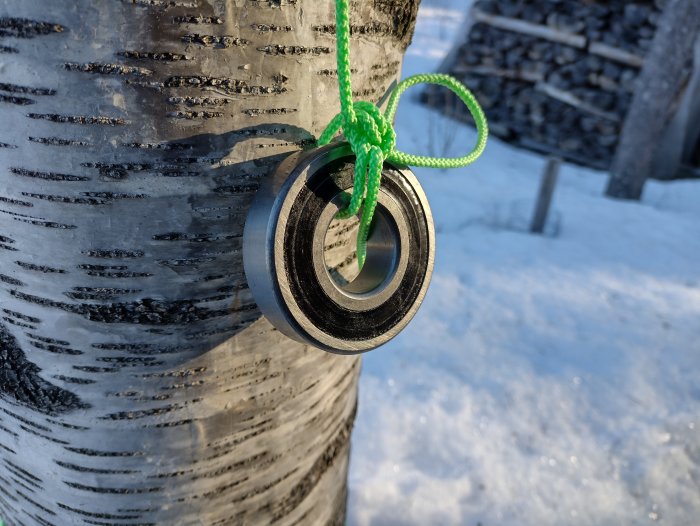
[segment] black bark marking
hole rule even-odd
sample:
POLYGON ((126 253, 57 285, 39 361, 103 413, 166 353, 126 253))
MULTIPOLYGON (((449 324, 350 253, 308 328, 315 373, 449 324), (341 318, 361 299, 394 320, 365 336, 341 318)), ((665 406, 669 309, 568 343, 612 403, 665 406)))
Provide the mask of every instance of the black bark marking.
MULTIPOLYGON (((17 494, 38 508, 45 512, 50 514, 55 517, 56 513, 46 508, 27 496, 23 493, 17 490, 17 494)), ((37 519, 42 526, 55 526, 55 524, 51 523, 44 519, 34 514, 34 518, 37 519)), ((26 488, 32 491, 31 488, 26 488)))
POLYGON ((15 263, 25 269, 45 273, 66 273, 67 271, 63 269, 60 269, 42 265, 37 265, 21 261, 15 261, 15 263))
POLYGON ((0 202, 15 205, 28 207, 32 207, 33 205, 32 203, 12 198, 4 197, 5 196, 0 196, 0 202))
POLYGON ((131 272, 127 271, 123 272, 106 272, 100 271, 86 270, 85 273, 90 276, 110 278, 122 278, 126 279, 135 278, 141 278, 150 277, 154 275, 152 273, 142 272, 131 272))
POLYGON ((266 109, 253 108, 247 109, 240 111, 245 114, 252 117, 263 115, 281 115, 295 113, 299 110, 295 108, 270 108, 266 109))
POLYGON ((2 317, 2 319, 8 323, 9 323, 18 327, 30 329, 35 329, 37 328, 33 325, 28 324, 17 321, 12 318, 8 317, 2 317))
POLYGON ((277 455, 271 456, 269 451, 263 451, 241 460, 230 463, 218 469, 197 475, 195 469, 191 469, 152 475, 149 478, 161 479, 166 478, 172 478, 191 474, 190 480, 194 481, 206 478, 213 478, 230 473, 242 468, 255 465, 257 469, 261 469, 279 459, 282 455, 277 455))
POLYGON ((398 75, 400 68, 400 64, 397 60, 386 64, 379 64, 372 66, 371 71, 376 72, 370 79, 386 78, 383 75, 389 75, 393 76, 398 75))
POLYGON ((262 33, 273 32, 290 32, 294 29, 289 25, 281 26, 270 24, 252 24, 251 28, 258 32, 262 33))
POLYGON ((15 437, 19 437, 19 434, 1 425, 0 426, 0 430, 7 434, 11 435, 15 437))
POLYGON ((69 292, 64 292, 64 294, 72 299, 79 300, 96 300, 107 301, 122 295, 136 293, 141 291, 141 289, 123 289, 99 287, 73 287, 73 290, 69 292))
POLYGON ((61 346, 50 344, 34 341, 30 341, 29 344, 38 349, 57 354, 74 355, 72 356, 81 355, 85 353, 79 350, 61 346))
POLYGON ((202 373, 207 371, 207 367, 200 367, 193 369, 186 369, 174 371, 167 372, 151 373, 144 373, 140 375, 143 378, 183 378, 188 377, 202 373))
POLYGON ((289 56, 296 57, 306 55, 319 56, 329 54, 333 51, 328 47, 323 46, 309 47, 289 45, 268 45, 257 48, 257 50, 267 55, 276 56, 289 56))
POLYGON ((242 137, 248 138, 249 137, 271 136, 284 135, 289 135, 288 129, 284 127, 277 127, 273 126, 264 128, 263 127, 246 129, 236 132, 236 134, 242 137))
POLYGON ((164 83, 164 87, 175 88, 185 88, 183 87, 198 88, 213 87, 229 94, 253 95, 280 94, 286 92, 286 88, 276 85, 272 86, 250 85, 245 81, 241 80, 226 78, 220 78, 204 76, 170 76, 164 83))
POLYGON ((56 94, 56 90, 52 89, 44 88, 36 88, 12 84, 10 83, 0 83, 0 91, 3 91, 11 93, 25 94, 41 96, 51 96, 56 94))
MULTIPOLYGON (((322 69, 318 71, 317 70, 317 74, 321 76, 336 77, 337 77, 338 73, 337 69, 322 69)), ((351 73, 353 74, 357 73, 357 69, 351 68, 351 73)))
POLYGON ((45 435, 38 432, 23 425, 18 426, 23 430, 29 433, 42 438, 48 441, 58 444, 65 445, 69 444, 69 442, 51 437, 52 436, 45 435))
POLYGON ((12 47, 2 45, 4 46, 0 46, 0 53, 17 53, 20 51, 16 48, 12 47))
POLYGON ((129 266, 121 265, 99 265, 85 264, 81 264, 77 267, 83 270, 99 271, 114 270, 127 270, 129 266))
MULTIPOLYGON (((129 474, 138 473, 138 471, 132 470, 125 470, 107 469, 88 467, 81 466, 71 463, 54 460, 55 463, 60 466, 73 471, 84 473, 107 474, 129 474)), ((60 504, 58 505, 65 509, 69 509, 60 504)))
POLYGON ((239 239, 243 236, 240 234, 226 234, 192 233, 170 232, 168 233, 152 235, 152 239, 162 241, 179 241, 202 242, 209 242, 232 239, 239 239))
MULTIPOLYGON (((140 250, 112 249, 90 249, 92 250, 83 251, 82 253, 90 257, 101 258, 139 258, 144 256, 144 252, 140 250)), ((107 268, 115 268, 121 270, 128 268, 120 265, 119 267, 105 267, 95 268, 92 270, 101 270, 107 268)))
POLYGON ((141 494, 154 493, 162 491, 162 487, 131 488, 118 488, 100 487, 90 486, 74 482, 64 481, 64 483, 70 487, 88 492, 92 492, 100 494, 117 494, 122 495, 141 494))
POLYGON ((74 365, 72 368, 79 371, 91 373, 114 373, 119 372, 119 368, 109 367, 85 366, 78 366, 74 365))
POLYGON ((290 6, 294 6, 297 4, 297 0, 248 0, 252 3, 258 4, 259 7, 267 7, 275 9, 276 8, 278 9, 282 7, 290 6))
POLYGON ((42 144, 56 146, 87 146, 91 145, 86 141, 78 140, 65 139, 54 137, 28 137, 28 141, 42 144))
POLYGON ((15 278, 0 273, 0 282, 6 283, 12 285, 19 286, 23 286, 26 284, 21 281, 15 278))
POLYGON ((65 63, 64 68, 70 71, 75 71, 103 75, 127 75, 148 76, 152 74, 152 71, 145 68, 108 63, 88 63, 84 64, 74 63, 65 63))
POLYGON ((123 125, 127 124, 127 121, 121 118, 115 118, 103 116, 89 116, 50 114, 45 114, 29 113, 26 117, 33 119, 45 120, 57 123, 67 123, 85 125, 93 125, 91 124, 114 126, 123 125))
MULTIPOLYGON (((246 475, 245 477, 223 485, 217 487, 211 491, 202 494, 201 497, 211 500, 222 494, 228 490, 232 488, 236 487, 245 482, 250 478, 246 475)), ((195 495, 189 498, 199 498, 199 495, 195 495)))
MULTIPOLYGON (((57 503, 58 506, 64 510, 74 512, 84 516, 104 519, 127 520, 140 518, 140 515, 118 515, 103 513, 88 512, 83 510, 66 505, 61 503, 57 503)), ((103 473, 115 473, 112 471, 90 471, 85 468, 84 472, 103 473)), ((133 473, 133 471, 117 471, 116 473, 133 473)), ((63 467, 67 467, 64 465, 59 463, 63 467)))
POLYGON ((122 2, 136 6, 143 7, 156 7, 167 8, 174 7, 197 8, 198 4, 196 0, 189 1, 175 0, 122 0, 122 2))
POLYGON ((202 263, 206 263, 214 261, 216 258, 213 256, 200 256, 202 257, 190 258, 178 258, 158 260, 156 261, 161 265, 175 267, 187 266, 191 266, 195 267, 202 263))
POLYGON ((115 351, 122 351, 129 354, 142 355, 159 355, 174 354, 187 351, 188 347, 168 346, 162 346, 149 343, 130 343, 126 344, 114 343, 96 343, 90 345, 95 349, 115 351))
POLYGON ((28 336, 34 339, 47 343, 66 346, 71 344, 69 342, 52 338, 44 337, 30 333, 27 333, 28 336))
POLYGON ((298 149, 303 149, 316 143, 316 139, 302 139, 302 140, 290 142, 289 141, 272 143, 268 144, 257 144, 256 146, 258 149, 287 147, 294 146, 298 149))
POLYGON ((217 16, 204 16, 200 15, 196 16, 188 15, 184 15, 180 16, 174 16, 174 23, 179 24, 223 24, 223 20, 217 16))
POLYGON ((228 315, 228 309, 207 309, 196 306, 203 300, 180 300, 168 301, 145 298, 136 301, 124 303, 113 303, 109 305, 100 305, 87 303, 75 304, 56 301, 20 292, 16 290, 11 290, 10 294, 22 300, 32 303, 55 308, 81 315, 90 320, 106 323, 123 323, 157 325, 172 325, 185 324, 228 315))
POLYGON ((34 484, 39 484, 44 481, 42 479, 27 471, 8 460, 3 458, 3 461, 7 466, 10 469, 17 475, 21 477, 34 484))
POLYGON ((52 377, 63 382, 81 385, 87 385, 96 383, 96 381, 88 379, 72 377, 68 377, 64 375, 55 375, 52 377))
POLYGON ((56 415, 77 409, 85 409, 90 406, 81 401, 74 393, 60 388, 48 382, 39 376, 39 367, 28 361, 25 354, 14 337, 9 332, 4 325, 0 323, 0 396, 13 399, 39 412, 52 415, 56 415))
POLYGON ((100 205, 107 204, 107 201, 98 199, 83 197, 60 196, 25 192, 21 192, 23 196, 30 197, 37 199, 64 203, 77 204, 100 205))
POLYGON ((130 143, 126 143, 122 145, 123 147, 139 149, 150 150, 164 150, 168 151, 173 150, 184 150, 193 149, 194 145, 186 143, 173 142, 171 143, 145 143, 134 142, 130 143))
POLYGON ((0 102, 12 104, 17 105, 28 105, 35 104, 35 100, 24 97, 12 96, 4 95, 0 94, 0 102))
MULTIPOLYGON (((258 487, 231 500, 232 505, 243 502, 256 496, 257 495, 263 494, 287 479, 300 470, 298 468, 294 468, 282 476, 270 482, 258 487)), ((227 490, 240 484, 247 481, 247 476, 246 478, 215 488, 215 490, 206 493, 200 496, 208 499, 213 498, 223 493, 227 490)), ((200 498, 196 494, 193 498, 200 498)))
POLYGON ((148 163, 113 163, 91 162, 81 163, 81 166, 98 169, 100 175, 107 178, 120 180, 125 179, 128 177, 129 172, 138 172, 152 170, 154 166, 148 163))
POLYGON ((6 314, 13 317, 32 323, 39 323, 42 321, 35 317, 26 315, 9 309, 3 308, 2 311, 6 314))
POLYGON ((81 192, 81 195, 97 198, 109 200, 132 199, 144 199, 151 197, 147 194, 135 194, 112 192, 81 192))
POLYGON ((202 399, 195 399, 181 404, 173 404, 166 406, 153 408, 145 410, 140 410, 124 411, 108 414, 99 418, 106 420, 131 420, 163 415, 176 411, 201 400, 202 399))
POLYGON ((6 469, 15 476, 19 478, 31 486, 40 490, 43 480, 33 475, 26 470, 13 463, 6 459, 3 460, 6 469))
POLYGON ((117 56, 128 59, 139 60, 149 60, 165 62, 171 62, 193 60, 190 56, 183 54, 168 52, 155 52, 133 51, 123 51, 117 53, 117 56))
POLYGON ((259 183, 250 183, 252 184, 232 185, 228 185, 215 188, 212 191, 219 194, 226 195, 233 195, 249 193, 256 192, 259 187, 259 183))
POLYGON ((9 210, 0 209, 0 212, 13 216, 17 217, 32 218, 34 217, 28 215, 15 212, 7 211, 9 210))
POLYGON ((20 217, 15 217, 12 219, 34 225, 48 228, 65 229, 75 229, 78 227, 76 225, 72 225, 50 221, 35 219, 28 219, 20 217))
POLYGON ((191 424, 195 420, 191 419, 183 419, 183 420, 168 422, 164 422, 152 425, 146 425, 140 427, 144 428, 168 428, 191 424))
MULTIPOLYGON (((17 477, 10 476, 10 478, 13 482, 17 484, 23 488, 31 492, 35 492, 35 489, 27 485, 16 478, 17 477)), ((15 492, 20 496, 24 497, 24 494, 19 491, 15 492)), ((29 498, 30 502, 33 502, 29 498)))
POLYGON ((49 423, 63 427, 63 428, 75 430, 84 431, 90 430, 90 428, 88 427, 56 420, 49 418, 45 419, 49 423))
POLYGON ((44 172, 24 169, 24 168, 11 167, 10 172, 16 175, 55 181, 87 181, 91 178, 84 176, 80 176, 64 174, 52 172, 44 172))
POLYGON ((357 90, 353 90, 352 92, 353 98, 366 98, 374 95, 378 92, 378 88, 365 88, 367 89, 357 90))
POLYGON ((188 106, 222 106, 231 103, 231 99, 223 98, 199 97, 186 96, 184 97, 180 96, 178 97, 168 97, 167 102, 170 104, 184 104, 188 106))
POLYGON ((223 49, 234 47, 246 47, 250 42, 246 39, 230 36, 222 35, 224 36, 195 34, 189 34, 181 37, 182 41, 187 44, 195 44, 203 47, 223 49))
POLYGON ((46 22, 41 22, 27 19, 2 17, 0 20, 0 37, 33 38, 37 36, 63 32, 65 29, 62 25, 46 22))
POLYGON ((116 452, 112 451, 102 451, 85 448, 65 447, 66 450, 75 453, 91 457, 142 457, 146 454, 142 451, 120 451, 116 452))
MULTIPOLYGON (((165 361, 157 361, 156 358, 150 357, 107 357, 103 358, 98 358, 97 361, 119 365, 119 369, 130 367, 155 367, 163 365, 165 361)), ((116 420, 120 418, 112 418, 116 420)))
POLYGON ((174 118, 190 120, 199 119, 204 119, 219 118, 224 116, 224 113, 220 112, 200 111, 177 111, 173 112, 168 112, 166 117, 174 118))

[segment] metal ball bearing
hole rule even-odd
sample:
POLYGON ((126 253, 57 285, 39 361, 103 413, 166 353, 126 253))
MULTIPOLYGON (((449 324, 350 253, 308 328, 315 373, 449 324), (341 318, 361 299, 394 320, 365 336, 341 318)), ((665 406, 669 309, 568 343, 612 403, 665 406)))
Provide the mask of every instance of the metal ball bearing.
POLYGON ((324 147, 291 155, 262 184, 251 207, 245 227, 243 245, 244 266, 249 285, 262 312, 275 327, 291 338, 338 354, 358 354, 378 347, 397 335, 415 315, 426 293, 433 270, 435 243, 433 220, 425 195, 413 173, 406 167, 385 163, 377 206, 367 245, 367 258, 362 271, 358 273, 355 251, 356 227, 359 221, 334 219, 335 214, 344 207, 352 189, 355 157, 347 143, 334 143, 324 147))

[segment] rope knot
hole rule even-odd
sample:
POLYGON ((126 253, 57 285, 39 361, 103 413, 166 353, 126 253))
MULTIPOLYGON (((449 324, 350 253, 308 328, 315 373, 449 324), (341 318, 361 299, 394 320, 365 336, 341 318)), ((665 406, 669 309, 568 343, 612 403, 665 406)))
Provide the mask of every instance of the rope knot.
POLYGON ((354 114, 355 119, 345 117, 343 127, 346 138, 355 153, 367 147, 377 147, 382 153, 384 159, 388 157, 394 149, 396 142, 396 135, 391 123, 374 104, 364 101, 360 101, 353 104, 354 114))

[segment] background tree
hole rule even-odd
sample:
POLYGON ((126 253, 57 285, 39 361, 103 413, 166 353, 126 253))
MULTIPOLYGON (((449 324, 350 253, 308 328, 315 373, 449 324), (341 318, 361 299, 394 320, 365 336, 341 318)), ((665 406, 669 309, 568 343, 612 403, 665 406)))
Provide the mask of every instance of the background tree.
MULTIPOLYGON (((693 49, 700 30, 700 2, 690 2, 686 0, 669 0, 660 21, 650 52, 646 58, 630 108, 625 120, 606 192, 609 197, 628 199, 640 199, 644 184, 652 174, 654 159, 665 128, 676 107, 687 84, 693 60, 693 49)), ((670 166, 666 168, 674 173, 678 166, 670 166)))
MULTIPOLYGON (((333 356, 285 339, 260 317, 242 271, 241 236, 248 206, 261 179, 289 152, 307 145, 338 110, 334 49, 334 2, 312 0, 6 0, 0 3, 0 342, 0 515, 8 525, 285 524, 343 524, 349 439, 356 408, 358 359, 333 356)), ((412 34, 418 0, 369 0, 352 4, 355 83, 361 97, 377 100, 399 74, 402 55, 412 34)))

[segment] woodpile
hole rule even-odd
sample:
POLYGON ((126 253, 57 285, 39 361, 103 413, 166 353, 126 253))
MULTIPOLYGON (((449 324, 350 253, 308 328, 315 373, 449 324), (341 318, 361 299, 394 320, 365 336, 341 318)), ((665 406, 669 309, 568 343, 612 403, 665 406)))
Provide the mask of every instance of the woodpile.
MULTIPOLYGON (((654 35, 665 0, 641 0, 626 2, 596 2, 589 0, 477 0, 471 9, 466 39, 448 58, 442 69, 463 81, 475 94, 486 111, 493 134, 522 147, 557 156, 585 165, 603 169, 608 168, 614 154, 622 124, 635 89, 635 82, 654 35)), ((439 88, 429 88, 422 95, 424 102, 458 119, 470 120, 466 109, 451 93, 439 88)))

